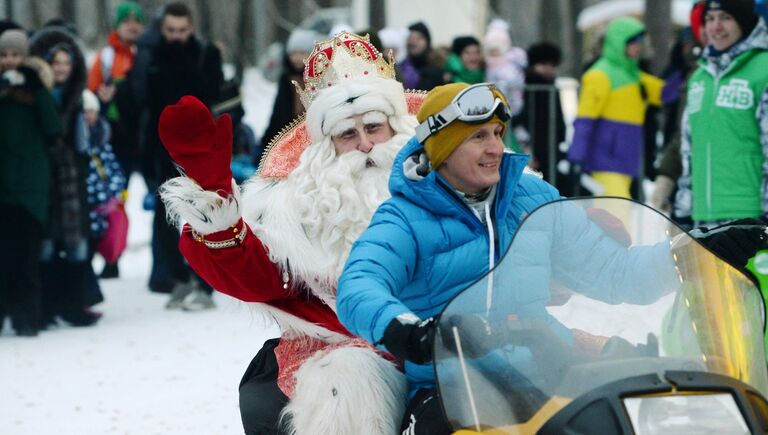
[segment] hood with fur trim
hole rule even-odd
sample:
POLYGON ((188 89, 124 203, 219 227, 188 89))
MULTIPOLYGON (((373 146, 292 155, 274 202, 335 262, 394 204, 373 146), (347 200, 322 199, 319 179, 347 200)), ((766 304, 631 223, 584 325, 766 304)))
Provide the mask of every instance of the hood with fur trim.
POLYGON ((67 44, 71 50, 73 58, 72 71, 69 79, 63 90, 62 101, 59 111, 63 120, 62 127, 66 135, 72 121, 74 113, 78 110, 81 99, 81 95, 86 86, 87 78, 87 71, 82 47, 78 38, 63 27, 57 26, 40 28, 30 39, 30 56, 36 56, 47 60, 47 56, 50 50, 59 44, 67 44))

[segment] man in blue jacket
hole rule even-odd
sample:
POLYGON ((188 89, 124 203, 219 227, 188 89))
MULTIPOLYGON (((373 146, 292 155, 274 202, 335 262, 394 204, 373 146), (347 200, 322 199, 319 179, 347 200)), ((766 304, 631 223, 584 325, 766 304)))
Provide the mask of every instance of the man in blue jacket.
MULTIPOLYGON (((389 184, 392 197, 379 207, 368 228, 353 246, 337 288, 337 312, 341 323, 352 332, 405 360, 405 372, 410 384, 409 405, 401 428, 409 434, 440 434, 453 432, 443 418, 436 392, 431 353, 432 320, 456 294, 490 270, 507 249, 522 219, 540 205, 561 198, 556 189, 525 169, 529 156, 505 152, 502 140, 510 114, 505 97, 493 85, 456 83, 438 87, 427 95, 417 116, 419 123, 416 134, 395 158, 389 184)), ((614 295, 596 295, 615 304, 621 300, 649 303, 660 295, 639 292, 634 287, 614 295)), ((604 239, 593 231, 571 231, 572 244, 602 245, 604 239)), ((591 225, 585 215, 575 213, 568 228, 587 228, 591 225)), ((669 259, 669 274, 675 274, 669 259)), ((653 261, 649 254, 645 262, 653 261)))

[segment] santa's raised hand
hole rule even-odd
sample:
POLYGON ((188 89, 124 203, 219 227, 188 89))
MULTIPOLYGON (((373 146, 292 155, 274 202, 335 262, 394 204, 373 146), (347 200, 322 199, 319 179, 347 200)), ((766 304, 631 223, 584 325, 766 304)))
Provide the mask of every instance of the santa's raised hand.
POLYGON ((185 174, 205 190, 216 192, 224 198, 232 194, 232 174, 230 166, 232 155, 232 120, 226 113, 215 120, 207 107, 199 100, 192 96, 184 96, 174 105, 167 106, 161 113, 158 129, 161 141, 173 160, 184 170, 185 174))
POLYGON ((161 114, 158 128, 161 141, 171 157, 183 170, 186 176, 174 178, 165 182, 160 188, 159 193, 165 204, 170 221, 180 223, 187 222, 197 234, 207 235, 237 227, 240 218, 239 201, 239 190, 233 180, 230 166, 232 155, 232 119, 226 114, 215 120, 207 107, 195 97, 186 96, 181 98, 177 104, 166 107, 161 114))

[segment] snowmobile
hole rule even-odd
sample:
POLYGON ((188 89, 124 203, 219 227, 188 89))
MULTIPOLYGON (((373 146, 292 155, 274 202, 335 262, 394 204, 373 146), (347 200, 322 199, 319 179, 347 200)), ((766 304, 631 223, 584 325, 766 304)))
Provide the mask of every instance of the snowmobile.
POLYGON ((450 300, 439 317, 434 342, 435 375, 444 416, 457 435, 486 434, 733 434, 764 433, 768 432, 768 379, 763 338, 765 317, 764 301, 750 277, 723 261, 654 209, 630 200, 615 198, 577 198, 549 203, 526 215, 505 254, 490 272, 450 300))

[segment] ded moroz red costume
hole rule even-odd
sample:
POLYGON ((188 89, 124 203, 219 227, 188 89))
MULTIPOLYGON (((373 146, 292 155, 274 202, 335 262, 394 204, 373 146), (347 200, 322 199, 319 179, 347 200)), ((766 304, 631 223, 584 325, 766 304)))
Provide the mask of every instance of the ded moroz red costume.
POLYGON ((308 114, 288 126, 270 145, 255 176, 240 189, 232 179, 228 164, 231 157, 231 122, 226 115, 215 121, 203 104, 192 97, 185 97, 162 113, 159 127, 161 140, 185 175, 167 181, 160 190, 170 218, 184 225, 179 247, 191 266, 217 290, 251 304, 257 310, 275 319, 282 329, 281 342, 274 352, 279 366, 278 384, 289 400, 283 412, 289 433, 395 434, 404 410, 406 387, 404 377, 391 360, 361 340, 353 337, 338 321, 335 311, 335 286, 352 244, 366 227, 377 206, 389 196, 388 177, 396 153, 412 135, 416 123, 414 115, 424 95, 404 92, 401 84, 394 80, 394 67, 364 38, 344 31, 328 40, 316 43, 304 73, 304 89, 299 90, 308 114), (369 152, 356 150, 337 154, 332 138, 354 127, 356 115, 362 115, 363 124, 388 122, 393 137, 372 147, 369 152))

